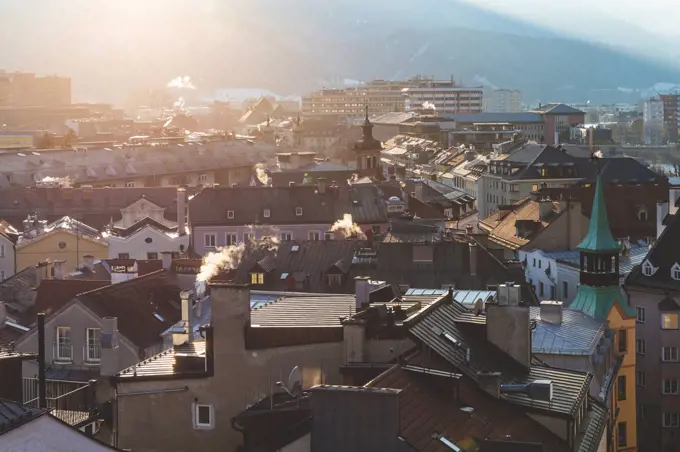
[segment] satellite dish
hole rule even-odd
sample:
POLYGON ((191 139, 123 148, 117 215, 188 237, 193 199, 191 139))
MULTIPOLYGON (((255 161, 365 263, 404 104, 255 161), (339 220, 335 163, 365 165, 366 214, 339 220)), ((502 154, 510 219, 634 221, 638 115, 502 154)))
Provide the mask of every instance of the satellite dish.
POLYGON ((482 299, 480 298, 478 298, 475 302, 473 307, 473 311, 476 316, 479 316, 483 310, 484 303, 482 299))
POLYGON ((287 381, 285 384, 282 382, 277 382, 276 384, 281 387, 292 397, 297 397, 301 394, 302 390, 302 373, 301 369, 297 366, 295 366, 290 373, 287 381))

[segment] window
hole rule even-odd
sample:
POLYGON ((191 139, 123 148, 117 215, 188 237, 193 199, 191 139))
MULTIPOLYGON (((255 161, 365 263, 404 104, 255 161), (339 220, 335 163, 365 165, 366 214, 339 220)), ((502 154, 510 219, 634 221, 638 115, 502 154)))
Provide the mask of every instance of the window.
POLYGON ((264 218, 270 218, 271 214, 270 209, 264 209, 264 210, 263 214, 264 218))
POLYGON ((542 262, 539 258, 538 263, 538 267, 540 270, 542 266, 542 262))
POLYGON ((655 272, 655 270, 651 263, 647 260, 643 263, 642 268, 643 274, 646 276, 652 276, 655 272))
POLYGON ((636 354, 643 355, 646 353, 646 344, 645 340, 641 339, 637 339, 636 342, 636 354))
POLYGON ((147 255, 147 259, 150 260, 157 260, 158 258, 158 253, 156 252, 148 252, 147 255))
POLYGON ((328 284, 331 286, 338 286, 342 284, 342 275, 336 274, 329 274, 328 276, 327 274, 328 280, 328 284))
POLYGON ((70 327, 57 327, 57 338, 55 356, 56 360, 68 361, 72 361, 72 352, 71 331, 70 327))
POLYGON ((643 307, 636 307, 636 311, 637 315, 636 320, 637 318, 637 323, 645 323, 646 319, 646 315, 645 308, 643 307))
POLYGON ((233 246, 237 244, 237 234, 233 233, 226 233, 226 245, 229 246, 233 246))
POLYGON ((637 371, 636 374, 636 382, 637 386, 642 386, 642 387, 646 386, 646 375, 644 371, 637 371))
POLYGON ((646 406, 643 404, 638 404, 638 419, 644 419, 646 414, 646 406))
POLYGON ((662 313, 661 318, 661 329, 678 329, 678 313, 662 313))
POLYGON ((533 267, 536 267, 536 258, 533 258, 533 267))
MULTIPOLYGON (((671 275, 674 280, 680 280, 680 264, 676 263, 675 263, 671 270, 671 275)), ((4 253, 3 256, 4 258, 4 253)))
POLYGON ((206 174, 200 174, 199 177, 199 181, 200 183, 204 183, 208 181, 208 175, 206 174))
POLYGON ((302 209, 301 207, 297 207, 296 206, 295 211, 296 216, 302 216, 302 209))
POLYGON ((130 259, 129 254, 130 253, 119 253, 118 255, 118 259, 126 259, 124 260, 130 259))
POLYGON ((625 447, 627 444, 627 423, 625 422, 619 422, 618 425, 617 429, 618 433, 617 438, 617 442, 619 447, 625 447))
POLYGON ((569 295, 568 286, 568 282, 564 281, 563 281, 562 285, 563 293, 563 301, 566 301, 569 295))
POLYGON ((292 240, 292 233, 288 232, 284 232, 280 233, 280 239, 284 241, 288 241, 292 240))
POLYGON ((101 357, 101 330, 97 328, 88 328, 86 331, 86 360, 92 362, 96 362, 100 361, 101 357))
POLYGON ((212 429, 214 425, 214 414, 212 405, 208 405, 194 404, 194 428, 199 429, 212 429))
POLYGON ((128 181, 130 182, 126 182, 125 185, 126 188, 135 188, 135 182, 133 181, 128 181))
POLYGON ((617 334, 618 344, 618 349, 619 353, 623 353, 627 352, 627 330, 623 329, 625 330, 619 330, 617 334))
POLYGON ((627 391, 626 384, 627 384, 626 377, 625 375, 619 375, 617 381, 617 400, 622 401, 626 400, 627 391))
POLYGON ((665 394, 672 394, 677 395, 679 392, 679 385, 678 387, 679 381, 676 379, 663 379, 662 386, 662 393, 665 394))
POLYGON ((234 219, 235 215, 233 210, 228 210, 227 213, 227 218, 230 219, 234 219))
POLYGON ((207 248, 215 248, 216 246, 216 235, 211 233, 207 233, 209 234, 204 234, 204 246, 207 248))
POLYGON ((678 360, 678 351, 677 347, 673 346, 662 347, 662 361, 667 362, 677 362, 678 360))
POLYGON ((680 426, 680 414, 671 412, 664 412, 663 415, 663 427, 670 428, 676 428, 680 426))
MULTIPOLYGON (((539 294, 540 296, 544 296, 544 284, 543 282, 539 282, 539 294)), ((540 264, 540 261, 539 262, 540 264)))
POLYGON ((263 285, 264 283, 264 273, 252 273, 250 274, 251 278, 251 284, 256 285, 263 285))
POLYGON ((311 241, 319 241, 320 239, 320 235, 319 231, 309 231, 308 234, 308 239, 311 241))
POLYGON ((0 245, 0 258, 4 258, 5 256, 5 245, 3 244, 4 245, 0 245))

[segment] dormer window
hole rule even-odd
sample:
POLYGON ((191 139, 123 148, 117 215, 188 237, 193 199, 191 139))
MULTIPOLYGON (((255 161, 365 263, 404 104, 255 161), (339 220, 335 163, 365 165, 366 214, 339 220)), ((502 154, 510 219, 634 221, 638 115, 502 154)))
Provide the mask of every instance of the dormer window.
POLYGON ((297 207, 296 206, 295 211, 296 216, 302 216, 302 209, 301 207, 297 207))
POLYGON ((230 219, 234 219, 235 215, 233 210, 228 210, 227 213, 227 218, 230 219))
POLYGON ((643 264, 642 265, 642 271, 645 276, 653 276, 658 269, 654 267, 653 266, 648 260, 645 260, 643 264))
POLYGON ((270 209, 264 209, 263 216, 266 218, 270 218, 271 214, 270 209))
POLYGON ((638 220, 642 222, 646 222, 648 219, 648 213, 646 208, 644 207, 639 207, 637 213, 638 220))
POLYGON ((675 280, 679 280, 680 282, 680 265, 679 263, 675 263, 672 268, 671 271, 671 277, 675 280))

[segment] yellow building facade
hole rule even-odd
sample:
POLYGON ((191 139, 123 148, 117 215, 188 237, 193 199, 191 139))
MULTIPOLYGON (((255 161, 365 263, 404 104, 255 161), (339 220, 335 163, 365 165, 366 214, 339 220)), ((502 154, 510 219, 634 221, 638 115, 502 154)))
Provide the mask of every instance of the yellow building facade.
POLYGON ((611 414, 610 432, 612 436, 609 450, 618 452, 629 451, 637 451, 637 416, 635 368, 636 312, 628 303, 620 286, 619 273, 619 260, 621 244, 613 238, 607 216, 602 184, 598 177, 588 233, 585 238, 577 247, 580 252, 580 284, 576 295, 569 308, 580 311, 596 320, 607 323, 608 328, 613 334, 613 361, 610 366, 612 372, 610 390, 607 396, 610 404, 611 414))
POLYGON ((104 240, 76 233, 70 230, 56 229, 49 232, 42 233, 33 238, 23 240, 16 245, 16 267, 18 271, 45 261, 65 261, 63 267, 66 272, 74 271, 83 261, 83 257, 89 255, 99 259, 108 259, 108 244, 104 240))

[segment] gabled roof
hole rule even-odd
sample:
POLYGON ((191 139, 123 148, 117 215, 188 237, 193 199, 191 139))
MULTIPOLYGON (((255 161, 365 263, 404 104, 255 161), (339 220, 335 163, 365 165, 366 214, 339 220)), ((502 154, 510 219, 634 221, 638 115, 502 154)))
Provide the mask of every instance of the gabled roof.
POLYGON ((268 224, 275 225, 298 224, 332 224, 349 212, 356 223, 382 223, 386 221, 386 211, 385 204, 380 197, 379 189, 371 185, 350 186, 345 184, 336 188, 328 186, 324 194, 318 193, 317 186, 206 188, 194 197, 189 205, 190 215, 192 226, 209 225, 228 225, 241 226, 249 224, 268 224), (234 218, 230 219, 227 214, 228 210, 234 210, 234 218), (302 208, 301 216, 296 214, 296 208, 302 208), (265 209, 269 210, 269 217, 264 216, 265 209))
POLYGON ((133 279, 80 294, 76 300, 101 318, 108 317, 117 317, 120 333, 140 348, 144 349, 161 340, 161 334, 181 319, 179 293, 180 289, 165 270, 160 270, 133 279))
POLYGON ((38 283, 38 271, 45 272, 45 269, 39 266, 30 266, 16 273, 0 283, 0 300, 6 302, 12 302, 23 292, 35 288, 38 283))
POLYGON ((367 384, 365 387, 399 389, 399 433, 414 449, 423 452, 450 452, 451 448, 435 438, 440 435, 460 447, 467 444, 479 444, 484 440, 506 440, 510 435, 514 441, 538 442, 551 452, 566 452, 572 450, 565 442, 525 414, 522 409, 504 401, 495 400, 478 387, 476 383, 462 376, 459 380, 445 376, 450 373, 457 374, 457 369, 437 356, 427 357, 420 352, 405 359, 403 364, 394 366, 367 384), (429 375, 408 369, 421 369, 439 372, 439 376, 429 375), (450 395, 452 387, 457 387, 460 395, 458 400, 450 395), (473 415, 463 411, 463 406, 475 409, 473 415))
POLYGON ((661 235, 652 247, 642 265, 635 267, 629 275, 626 281, 626 286, 655 289, 658 290, 669 291, 675 294, 680 293, 680 280, 673 279, 672 269, 676 264, 680 264, 680 215, 676 214, 670 221, 661 235), (646 261, 652 266, 652 274, 649 276, 645 275, 642 268, 646 261))
POLYGON ((480 339, 478 334, 473 334, 471 328, 484 328, 476 325, 465 325, 469 310, 455 300, 451 301, 444 299, 409 320, 409 332, 418 341, 423 343, 447 361, 467 377, 475 381, 479 380, 478 372, 501 372, 503 383, 526 383, 537 380, 552 380, 554 387, 554 396, 551 402, 539 401, 522 394, 509 394, 501 395, 501 399, 523 407, 545 411, 550 413, 573 416, 587 394, 592 375, 588 373, 571 371, 547 367, 534 358, 529 369, 520 365, 491 343, 480 339), (465 350, 441 336, 442 330, 470 349, 470 359, 468 362, 465 350), (461 317, 461 323, 456 322, 461 317))
POLYGON ((583 111, 577 109, 569 106, 562 103, 549 103, 544 105, 540 108, 535 111, 547 115, 586 115, 583 111))
POLYGON ((101 288, 110 285, 110 281, 67 279, 43 279, 38 287, 34 305, 25 312, 21 319, 22 324, 26 326, 32 326, 36 321, 38 313, 43 312, 49 316, 60 310, 64 306, 81 293, 101 288))
POLYGON ((577 247, 578 250, 591 253, 607 253, 618 252, 620 249, 620 244, 613 238, 609 224, 603 190, 603 185, 599 179, 596 188, 588 233, 581 243, 577 247))
POLYGON ((127 228, 114 228, 114 236, 126 238, 145 228, 152 228, 164 233, 177 232, 177 224, 169 222, 162 223, 155 220, 147 216, 127 228))

